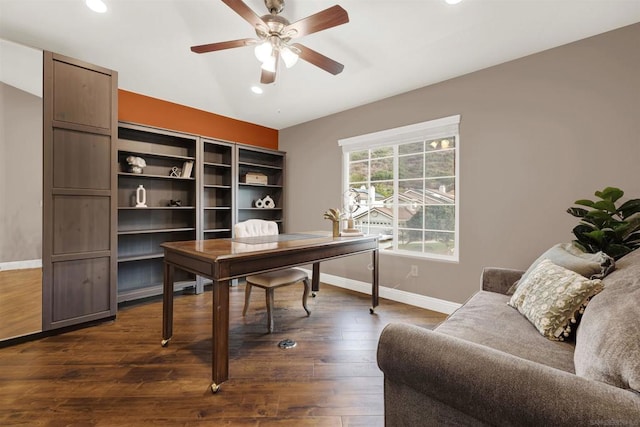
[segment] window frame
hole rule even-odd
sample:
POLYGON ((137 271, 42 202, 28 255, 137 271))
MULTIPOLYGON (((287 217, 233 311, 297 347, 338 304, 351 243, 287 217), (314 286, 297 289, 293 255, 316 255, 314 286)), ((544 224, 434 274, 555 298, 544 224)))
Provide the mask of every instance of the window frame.
MULTIPOLYGON (((342 149, 342 195, 349 189, 350 171, 350 154, 359 151, 388 147, 393 148, 393 219, 394 246, 381 252, 383 254, 387 254, 415 258, 454 262, 459 262, 460 225, 460 136, 459 132, 460 114, 390 129, 338 140, 338 144, 342 149), (455 200, 454 210, 455 214, 454 229, 454 246, 452 254, 446 255, 398 249, 398 219, 399 205, 398 201, 399 193, 399 161, 398 146, 405 144, 449 137, 455 138, 454 164, 455 200)), ((372 184, 369 176, 368 183, 372 184)), ((424 227, 423 232, 428 231, 424 227)))

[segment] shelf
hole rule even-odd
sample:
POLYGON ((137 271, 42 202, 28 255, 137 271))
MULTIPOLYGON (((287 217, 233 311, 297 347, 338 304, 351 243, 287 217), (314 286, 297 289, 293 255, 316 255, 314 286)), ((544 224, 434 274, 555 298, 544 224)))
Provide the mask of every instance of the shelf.
POLYGON ((231 208, 231 206, 222 206, 218 207, 203 207, 204 210, 230 210, 231 208))
POLYGON ((178 155, 166 154, 147 152, 143 151, 133 150, 122 148, 118 148, 119 153, 127 153, 135 156, 142 157, 149 157, 169 159, 175 160, 188 161, 195 161, 195 157, 178 155))
POLYGON ((183 181, 193 181, 196 179, 192 177, 175 177, 168 175, 161 175, 143 174, 145 173, 140 174, 127 172, 118 172, 118 177, 128 177, 158 179, 165 179, 183 181))
POLYGON ((218 185, 210 184, 206 184, 202 186, 205 188, 209 188, 222 189, 229 189, 233 188, 229 185, 218 185))
POLYGON ((118 210, 144 211, 147 210, 193 210, 196 208, 192 206, 177 206, 155 207, 150 207, 146 206, 148 207, 118 207, 118 210))
POLYGON ((232 230, 225 228, 221 228, 219 229, 206 229, 202 231, 205 233, 215 233, 228 232, 232 230))
POLYGON ((203 162, 203 165, 206 166, 213 167, 230 168, 233 166, 229 164, 218 163, 208 162, 203 162))
POLYGON ((275 166, 271 165, 254 163, 244 162, 238 162, 238 165, 242 167, 259 168, 274 170, 281 170, 284 169, 280 166, 275 166))
POLYGON ((244 183, 240 182, 239 185, 240 187, 244 187, 271 188, 283 188, 283 186, 281 185, 264 184, 244 183))
POLYGON ((154 254, 150 254, 134 256, 129 256, 117 258, 119 263, 146 260, 152 259, 163 258, 165 254, 161 253, 158 253, 154 254))
POLYGON ((190 228, 183 228, 161 229, 152 229, 136 230, 118 231, 118 235, 126 235, 141 234, 164 233, 182 232, 187 231, 193 231, 196 229, 192 227, 190 228))
POLYGON ((277 208, 279 207, 273 208, 261 208, 252 207, 248 208, 239 208, 239 210, 243 210, 260 211, 273 211, 282 210, 282 208, 277 208))

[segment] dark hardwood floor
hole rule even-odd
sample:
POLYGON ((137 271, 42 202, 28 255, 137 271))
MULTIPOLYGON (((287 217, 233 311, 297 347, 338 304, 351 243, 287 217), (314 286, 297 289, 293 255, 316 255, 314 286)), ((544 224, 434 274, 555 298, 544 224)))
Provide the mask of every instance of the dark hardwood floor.
POLYGON ((374 315, 369 314, 370 297, 324 284, 316 298, 309 298, 310 318, 301 305, 302 285, 278 289, 275 294, 275 333, 267 335, 264 291, 253 289, 250 311, 243 319, 244 285, 231 288, 230 378, 215 395, 210 392, 210 344, 211 292, 198 295, 180 295, 175 298, 174 337, 167 348, 161 348, 162 302, 157 299, 120 307, 116 321, 0 349, 0 425, 49 426, 130 426, 153 425, 175 426, 214 425, 250 426, 383 426, 383 380, 376 363, 377 340, 382 329, 388 322, 407 322, 431 328, 444 319, 442 314, 382 299, 374 315), (286 338, 297 341, 297 347, 281 350, 276 344, 286 338))

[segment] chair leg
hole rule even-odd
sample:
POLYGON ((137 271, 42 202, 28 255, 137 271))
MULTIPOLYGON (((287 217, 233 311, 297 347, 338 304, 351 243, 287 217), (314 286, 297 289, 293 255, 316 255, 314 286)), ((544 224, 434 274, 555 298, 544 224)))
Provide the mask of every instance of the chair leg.
POLYGON ((250 300, 251 292, 252 285, 248 282, 246 282, 245 289, 245 302, 243 311, 242 315, 245 316, 248 309, 249 304, 250 300))
POLYGON ((306 312, 308 317, 311 313, 307 306, 307 299, 310 292, 311 286, 309 279, 308 278, 303 280, 304 288, 304 290, 302 300, 303 307, 306 312))
POLYGON ((267 317, 267 321, 268 333, 272 333, 274 329, 273 315, 274 293, 274 288, 266 288, 266 295, 267 317))

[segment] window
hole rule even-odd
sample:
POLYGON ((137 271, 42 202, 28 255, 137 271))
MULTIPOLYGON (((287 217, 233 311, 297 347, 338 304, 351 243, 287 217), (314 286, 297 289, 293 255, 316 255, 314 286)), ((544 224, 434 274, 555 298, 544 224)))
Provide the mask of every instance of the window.
POLYGON ((339 145, 343 148, 344 210, 353 219, 354 227, 367 234, 379 234, 381 249, 392 253, 458 261, 458 216, 459 144, 459 115, 445 118, 340 140, 339 145))

